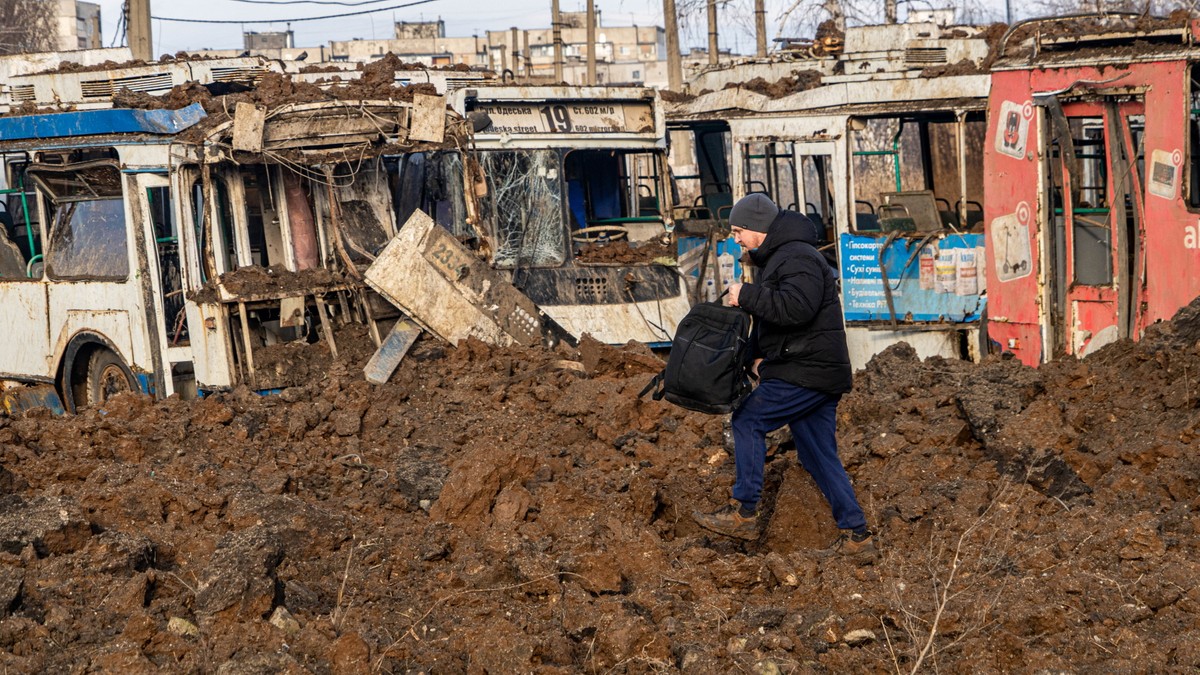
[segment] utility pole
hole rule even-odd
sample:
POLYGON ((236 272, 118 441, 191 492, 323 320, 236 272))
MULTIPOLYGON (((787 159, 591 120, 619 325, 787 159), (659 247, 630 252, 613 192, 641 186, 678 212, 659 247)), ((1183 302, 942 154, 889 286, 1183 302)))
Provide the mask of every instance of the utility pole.
POLYGON ((126 6, 128 14, 127 25, 127 37, 132 56, 136 60, 149 61, 153 59, 150 0, 126 0, 126 6))
POLYGON ((756 54, 758 58, 765 58, 767 55, 767 40, 765 0, 755 0, 755 21, 757 45, 756 54))
POLYGON ((587 75, 586 84, 589 86, 596 86, 596 33, 595 4, 594 0, 587 0, 586 34, 587 44, 587 75))
POLYGON ((718 16, 716 4, 716 0, 708 0, 707 5, 708 33, 708 61, 709 65, 717 65, 719 60, 718 25, 717 27, 718 16))
POLYGON ((560 17, 559 0, 552 0, 552 24, 555 84, 563 82, 563 46, 560 17))
POLYGON ((897 0, 885 0, 885 24, 897 24, 897 0))
POLYGON ((526 78, 531 78, 534 74, 534 69, 532 63, 531 52, 529 44, 529 31, 527 30, 523 30, 522 39, 522 52, 524 60, 525 74, 526 78))
POLYGON ((663 0, 668 74, 668 90, 676 92, 682 91, 682 62, 680 48, 678 26, 678 18, 675 6, 675 0, 663 0))
POLYGON ((510 37, 512 68, 514 79, 517 75, 519 70, 519 53, 520 55, 518 36, 518 30, 515 26, 510 28, 510 37))

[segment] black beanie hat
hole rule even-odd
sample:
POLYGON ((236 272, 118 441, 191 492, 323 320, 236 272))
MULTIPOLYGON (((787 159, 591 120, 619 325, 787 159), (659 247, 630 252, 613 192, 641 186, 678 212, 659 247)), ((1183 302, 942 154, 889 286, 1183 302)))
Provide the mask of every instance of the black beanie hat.
POLYGON ((753 193, 742 198, 733 206, 729 216, 730 226, 763 233, 767 232, 770 226, 778 216, 780 211, 776 204, 763 193, 753 193))

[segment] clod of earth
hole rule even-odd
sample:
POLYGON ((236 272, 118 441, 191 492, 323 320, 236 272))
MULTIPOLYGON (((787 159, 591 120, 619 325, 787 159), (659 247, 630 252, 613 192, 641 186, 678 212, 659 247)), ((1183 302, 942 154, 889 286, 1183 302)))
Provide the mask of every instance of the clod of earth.
POLYGON ((1063 359, 1036 370, 996 357, 979 364, 916 357, 906 346, 893 347, 871 360, 839 407, 841 451, 883 552, 873 566, 813 554, 837 536, 823 499, 784 438, 772 448, 764 510, 768 523, 759 541, 738 542, 701 531, 685 514, 723 504, 733 475, 723 420, 635 397, 662 360, 642 346, 615 348, 585 340, 578 350, 501 349, 470 341, 450 348, 422 338, 387 385, 369 386, 360 376, 367 349, 331 362, 322 343, 310 345, 309 382, 272 397, 239 390, 192 402, 119 396, 100 409, 56 419, 39 410, 0 419, 0 665, 10 672, 170 670, 177 672, 650 672, 906 671, 931 662, 944 671, 1103 670, 1183 671, 1200 667, 1200 562, 1194 513, 1200 502, 1200 302, 1150 330, 1141 343, 1117 342, 1085 360, 1063 359))

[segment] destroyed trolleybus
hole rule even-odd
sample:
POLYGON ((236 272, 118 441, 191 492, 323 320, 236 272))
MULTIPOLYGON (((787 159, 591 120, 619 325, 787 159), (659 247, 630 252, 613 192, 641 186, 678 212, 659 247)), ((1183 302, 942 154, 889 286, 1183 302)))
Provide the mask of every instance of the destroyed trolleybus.
MULTIPOLYGON (((495 268, 510 272, 512 283, 573 336, 589 334, 601 342, 667 344, 690 306, 685 283, 678 270, 671 194, 667 188, 665 120, 655 91, 636 88, 481 86, 455 90, 451 106, 474 124, 474 152, 464 158, 457 155, 434 167, 427 159, 423 171, 459 172, 459 161, 478 163, 480 178, 474 189, 486 233, 451 212, 461 195, 448 195, 430 213, 465 240, 478 242, 495 268)), ((397 197, 401 221, 418 204, 404 195, 397 197)), ((409 157, 401 173, 415 169, 409 157)))
POLYGON ((0 232, 0 299, 8 340, 0 355, 0 379, 56 385, 68 408, 96 404, 119 390, 138 389, 159 397, 225 390, 240 384, 262 391, 301 383, 312 375, 292 358, 295 349, 321 338, 336 356, 335 332, 344 324, 361 321, 376 331, 382 308, 371 302, 359 271, 397 229, 382 154, 437 149, 440 141, 462 146, 461 125, 444 128, 450 119, 441 96, 417 97, 417 103, 326 100, 269 107, 243 102, 208 116, 198 103, 176 110, 106 109, 0 118, 0 155, 8 187, 0 232), (420 118, 426 137, 409 127, 420 118))
POLYGON ((702 181, 692 210, 714 217, 727 217, 729 205, 749 193, 764 192, 781 207, 807 214, 817 225, 826 250, 835 251, 841 278, 842 303, 852 364, 858 369, 887 346, 906 341, 923 357, 978 358, 981 352, 980 322, 986 303, 986 289, 976 273, 982 257, 984 188, 981 147, 984 134, 989 77, 983 67, 989 48, 977 27, 942 27, 933 22, 848 28, 843 44, 827 45, 818 55, 810 50, 783 62, 800 91, 776 97, 728 84, 770 74, 757 63, 714 70, 692 85, 713 91, 670 107, 673 133, 692 134, 694 154, 682 163, 697 166, 702 181), (727 152, 728 167, 720 166, 727 152))
POLYGON ((1108 15, 1032 21, 1014 26, 1001 42, 1002 54, 994 66, 986 153, 988 246, 989 336, 1002 349, 1033 366, 1066 355, 1085 356, 1121 338, 1139 339, 1149 325, 1171 317, 1200 293, 1200 118, 1200 22, 1186 18, 1174 20, 1108 15))

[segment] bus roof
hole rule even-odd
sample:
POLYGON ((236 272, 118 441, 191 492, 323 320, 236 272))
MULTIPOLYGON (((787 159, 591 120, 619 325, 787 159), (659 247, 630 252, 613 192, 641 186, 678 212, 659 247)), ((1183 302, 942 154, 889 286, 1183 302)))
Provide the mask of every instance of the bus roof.
POLYGON ((52 138, 78 137, 130 133, 173 135, 197 124, 207 116, 202 106, 196 102, 181 109, 173 110, 109 109, 4 117, 0 118, 0 138, 6 142, 52 138))

